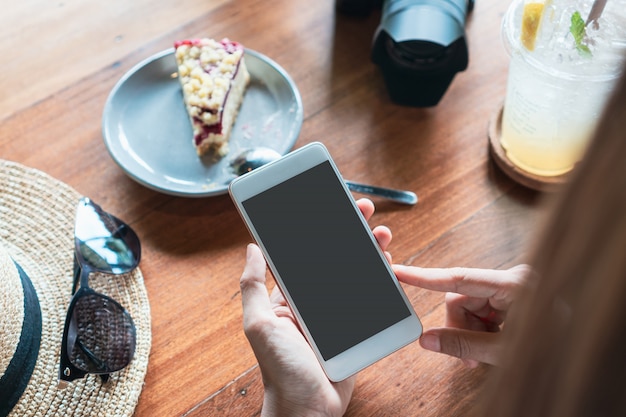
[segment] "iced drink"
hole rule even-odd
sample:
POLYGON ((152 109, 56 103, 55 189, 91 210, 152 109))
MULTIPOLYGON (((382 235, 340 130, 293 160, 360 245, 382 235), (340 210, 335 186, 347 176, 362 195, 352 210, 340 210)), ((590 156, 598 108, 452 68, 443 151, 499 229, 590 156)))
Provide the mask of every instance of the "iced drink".
POLYGON ((542 176, 555 176, 568 172, 581 157, 622 67, 626 45, 626 0, 609 0, 597 24, 584 24, 592 5, 592 0, 551 0, 543 1, 515 0, 505 15, 502 28, 504 41, 511 56, 506 96, 503 113, 501 143, 510 161, 525 171, 542 176))

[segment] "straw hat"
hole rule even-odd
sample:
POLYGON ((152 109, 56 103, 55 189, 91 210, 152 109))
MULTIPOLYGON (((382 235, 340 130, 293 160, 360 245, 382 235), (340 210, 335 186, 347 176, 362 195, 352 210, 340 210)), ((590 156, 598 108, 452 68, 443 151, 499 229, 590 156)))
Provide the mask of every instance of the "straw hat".
POLYGON ((65 389, 57 389, 61 340, 72 288, 74 218, 80 194, 68 186, 39 171, 11 162, 0 160, 0 415, 19 416, 131 416, 136 406, 146 373, 151 342, 150 311, 142 274, 139 269, 120 277, 94 273, 89 278, 90 287, 117 300, 130 312, 137 329, 137 342, 134 358, 128 367, 112 375, 106 384, 95 374, 74 381, 65 389))

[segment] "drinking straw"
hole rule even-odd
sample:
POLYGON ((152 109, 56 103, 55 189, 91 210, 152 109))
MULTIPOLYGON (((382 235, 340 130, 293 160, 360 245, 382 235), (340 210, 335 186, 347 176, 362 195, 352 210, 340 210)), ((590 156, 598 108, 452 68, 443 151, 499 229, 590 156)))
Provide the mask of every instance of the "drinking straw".
POLYGON ((593 4, 588 17, 585 24, 587 26, 591 22, 593 22, 594 28, 597 29, 598 25, 597 19, 600 17, 606 5, 607 0, 595 0, 593 4))

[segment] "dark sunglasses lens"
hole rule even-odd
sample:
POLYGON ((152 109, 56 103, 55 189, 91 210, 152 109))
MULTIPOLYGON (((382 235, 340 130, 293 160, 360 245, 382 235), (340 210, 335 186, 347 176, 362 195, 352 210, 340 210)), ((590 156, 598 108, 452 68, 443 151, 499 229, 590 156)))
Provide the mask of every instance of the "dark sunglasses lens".
POLYGON ((77 368, 87 373, 108 373, 117 371, 127 366, 130 362, 134 354, 136 341, 136 331, 132 319, 126 310, 118 303, 108 297, 95 293, 80 296, 74 304, 69 330, 67 351, 70 362, 77 368))
POLYGON ((135 232, 126 224, 117 218, 105 212, 97 205, 86 198, 82 198, 78 205, 76 217, 75 234, 76 253, 81 264, 89 266, 91 270, 108 273, 126 273, 136 268, 139 263, 141 252, 139 240, 135 232))

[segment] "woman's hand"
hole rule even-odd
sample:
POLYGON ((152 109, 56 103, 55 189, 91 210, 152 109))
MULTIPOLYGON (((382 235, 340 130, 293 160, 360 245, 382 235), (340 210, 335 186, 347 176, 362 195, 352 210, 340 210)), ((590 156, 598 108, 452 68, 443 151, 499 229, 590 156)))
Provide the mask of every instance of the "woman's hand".
POLYGON ((525 281, 531 269, 526 265, 519 265, 507 270, 494 270, 459 268, 440 269, 434 268, 423 268, 400 265, 393 265, 394 270, 398 279, 408 284, 431 290, 446 292, 446 320, 445 327, 430 329, 424 332, 420 339, 420 343, 423 348, 461 358, 468 367, 476 367, 481 362, 495 365, 498 361, 501 344, 499 332, 509 309, 515 298, 518 289, 525 281))
MULTIPOLYGON (((246 264, 240 280, 242 295, 244 331, 252 347, 259 364, 265 388, 265 394, 262 415, 267 416, 340 416, 345 413, 355 385, 355 376, 335 384, 328 380, 308 343, 300 331, 298 326, 280 291, 276 286, 269 297, 266 285, 266 263, 260 250, 255 244, 249 244, 247 250, 246 264)), ((372 230, 384 252, 391 240, 391 232, 385 226, 380 226, 372 230)), ((367 220, 374 214, 374 206, 371 201, 363 199, 356 202, 367 220)))

